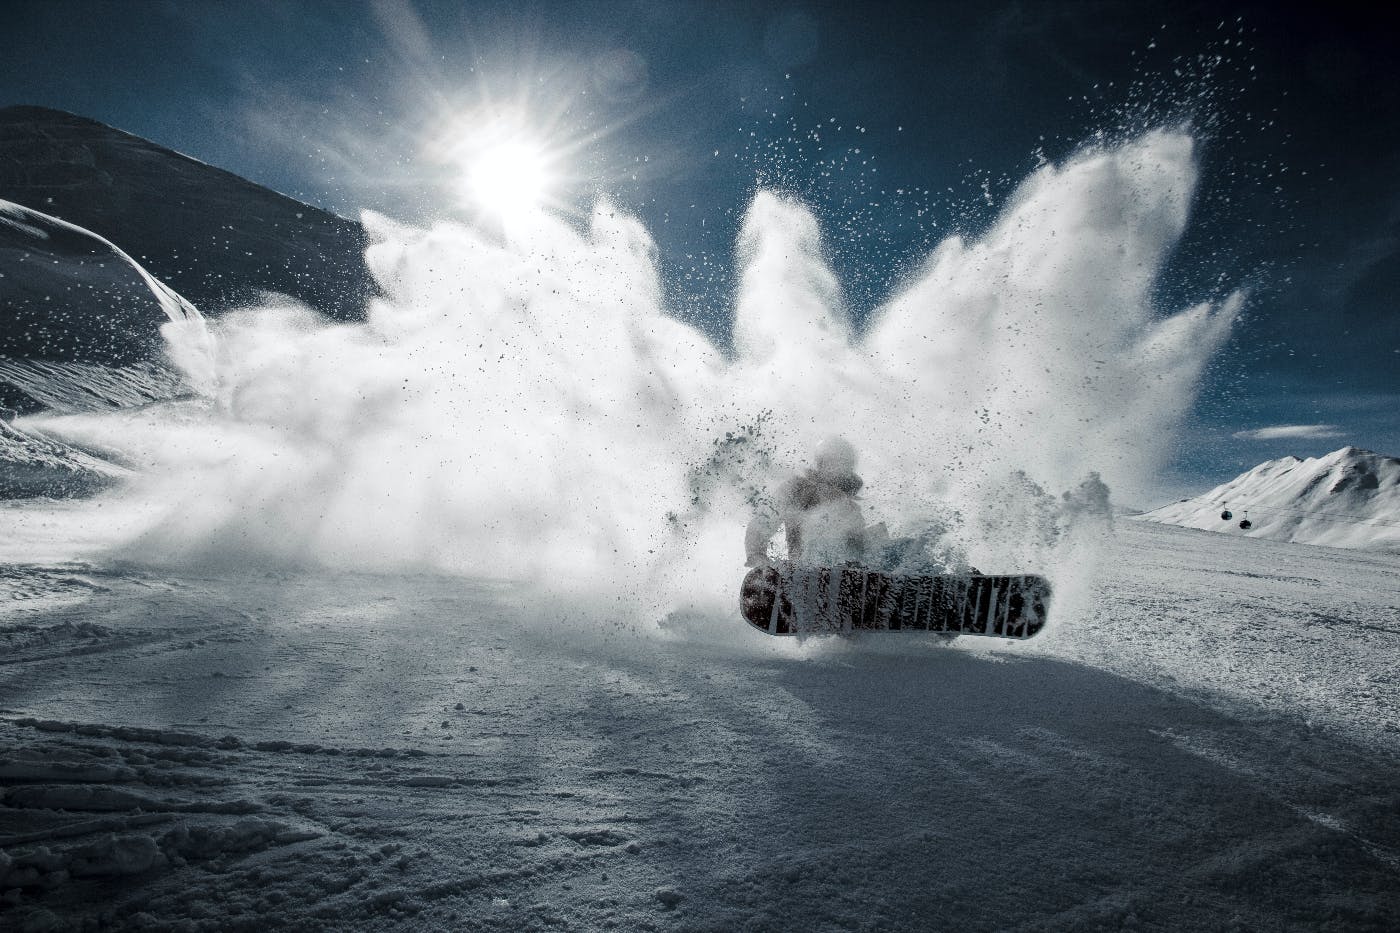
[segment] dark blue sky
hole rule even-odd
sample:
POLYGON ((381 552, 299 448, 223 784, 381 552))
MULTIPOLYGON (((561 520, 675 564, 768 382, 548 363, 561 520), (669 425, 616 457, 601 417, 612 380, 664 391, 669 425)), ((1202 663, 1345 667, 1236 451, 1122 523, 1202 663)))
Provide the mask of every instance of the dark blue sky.
POLYGON ((723 337, 736 223, 759 179, 794 190, 818 211, 856 314, 877 305, 933 243, 952 230, 977 231, 1041 154, 1057 160, 1100 132, 1115 135, 1186 117, 1201 131, 1204 177, 1192 227, 1161 285, 1163 312, 1242 283, 1254 288, 1247 316, 1210 376, 1175 469, 1189 486, 1220 479, 1271 456, 1316 454, 1349 443, 1400 456, 1400 56, 1388 21, 1347 2, 1301 10, 1269 3, 589 3, 101 2, 8 0, 0 14, 0 104, 37 103, 90 116, 344 214, 370 206, 410 220, 438 213, 446 167, 425 155, 425 143, 482 96, 527 96, 532 114, 578 146, 579 183, 567 193, 582 206, 598 188, 641 216, 658 240, 672 310, 723 337), (1329 436, 1270 441, 1234 437, 1237 432, 1284 425, 1335 425, 1329 436), (824 128, 819 148, 806 135, 824 128))

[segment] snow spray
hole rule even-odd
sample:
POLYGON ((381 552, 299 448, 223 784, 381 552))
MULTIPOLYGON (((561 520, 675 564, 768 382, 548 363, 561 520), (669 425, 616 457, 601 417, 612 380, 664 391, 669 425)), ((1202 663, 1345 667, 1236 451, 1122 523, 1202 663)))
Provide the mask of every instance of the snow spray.
POLYGON ((1022 183, 984 236, 946 239, 905 287, 858 329, 844 306, 812 212, 787 196, 764 191, 755 196, 740 231, 732 352, 666 313, 651 239, 638 221, 601 202, 582 228, 542 212, 512 225, 503 236, 447 222, 419 230, 370 213, 368 262, 381 290, 362 325, 332 324, 277 300, 212 321, 213 353, 173 353, 209 397, 200 409, 164 419, 147 445, 145 491, 168 506, 126 555, 145 561, 418 569, 526 580, 550 589, 614 598, 649 593, 654 614, 681 607, 732 611, 743 562, 743 528, 755 499, 833 433, 847 437, 860 451, 865 515, 897 534, 937 539, 986 573, 1045 572, 1068 594, 1079 558, 1064 531, 1092 511, 1107 521, 1107 489, 1128 500, 1152 480, 1211 355, 1221 345, 1242 302, 1239 294, 1163 317, 1151 307, 1155 278, 1187 222, 1197 172, 1190 134, 1161 129, 1039 169, 1022 183))

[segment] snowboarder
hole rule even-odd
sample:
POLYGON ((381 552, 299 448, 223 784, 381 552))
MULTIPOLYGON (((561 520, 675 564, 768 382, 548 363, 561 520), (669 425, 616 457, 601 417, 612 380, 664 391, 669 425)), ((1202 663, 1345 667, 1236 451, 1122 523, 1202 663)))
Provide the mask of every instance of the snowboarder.
POLYGON ((761 504, 746 530, 747 573, 740 587, 740 613, 749 624, 771 635, 832 632, 913 630, 936 633, 948 639, 963 634, 1018 638, 1032 637, 1044 625, 1051 588, 1044 578, 1032 575, 983 575, 957 555, 958 570, 948 567, 951 555, 944 547, 940 561, 929 534, 892 540, 882 524, 867 529, 857 496, 864 484, 856 472, 856 451, 849 442, 833 436, 818 446, 811 468, 781 484, 771 499, 761 504), (788 558, 776 561, 768 556, 769 542, 781 527, 786 533, 788 558))
POLYGON ((855 471, 857 455, 854 447, 842 437, 831 437, 817 447, 811 468, 781 484, 772 500, 763 504, 748 525, 745 538, 747 567, 769 566, 768 544, 781 526, 786 532, 788 560, 794 563, 836 565, 865 559, 866 527, 856 496, 864 484, 855 471))

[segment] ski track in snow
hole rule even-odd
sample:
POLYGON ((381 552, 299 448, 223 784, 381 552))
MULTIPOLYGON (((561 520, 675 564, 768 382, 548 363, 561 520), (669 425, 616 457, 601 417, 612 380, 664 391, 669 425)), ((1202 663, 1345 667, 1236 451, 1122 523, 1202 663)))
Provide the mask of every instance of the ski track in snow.
POLYGON ((684 618, 660 632, 572 630, 505 585, 431 576, 317 575, 178 576, 84 564, 0 565, 0 927, 11 929, 919 930, 1282 929, 1393 930, 1400 915, 1400 682, 1400 565, 1394 557, 1281 544, 1124 521, 1109 549, 1091 607, 1027 644, 965 638, 948 648, 918 636, 777 643, 731 619, 684 618))

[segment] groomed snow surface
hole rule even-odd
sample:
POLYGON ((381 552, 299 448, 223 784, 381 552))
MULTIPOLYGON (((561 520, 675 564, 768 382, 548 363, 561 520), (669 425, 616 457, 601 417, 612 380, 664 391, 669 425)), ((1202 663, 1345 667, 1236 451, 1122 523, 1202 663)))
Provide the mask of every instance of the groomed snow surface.
MULTIPOLYGON (((574 626, 569 608, 542 604, 506 584, 427 576, 319 575, 172 576, 96 563, 21 564, 22 540, 0 543, 0 861, 0 928, 24 929, 921 930, 1394 930, 1400 922, 1400 703, 1400 564, 1394 556, 1305 547, 1125 521, 1100 561, 1106 573, 1087 600, 1066 599, 1052 631, 1027 645, 965 638, 948 646, 917 636, 782 642, 745 629, 736 616, 673 616, 658 630, 574 626)), ((6 506, 6 526, 40 540, 95 505, 6 506)))

